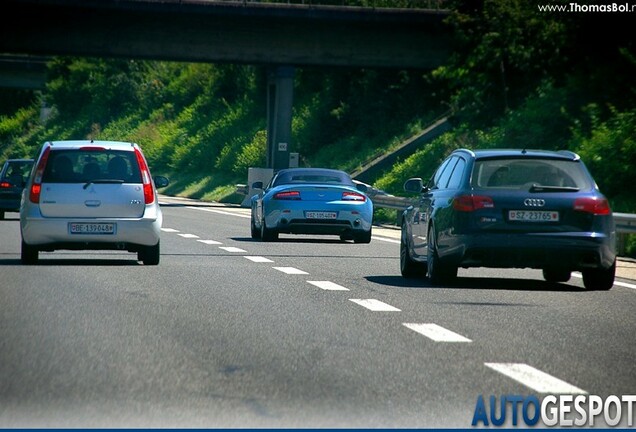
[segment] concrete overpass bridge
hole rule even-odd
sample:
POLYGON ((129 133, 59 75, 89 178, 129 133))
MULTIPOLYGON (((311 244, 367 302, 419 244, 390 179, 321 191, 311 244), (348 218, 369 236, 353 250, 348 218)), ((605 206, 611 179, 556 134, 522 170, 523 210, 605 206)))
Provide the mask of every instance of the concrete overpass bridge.
POLYGON ((171 61, 269 65, 271 69, 268 92, 268 166, 276 170, 289 165, 294 68, 298 67, 317 66, 409 69, 427 70, 441 65, 450 53, 450 30, 443 24, 448 12, 443 10, 347 7, 264 2, 191 0, 3 0, 2 7, 5 25, 0 26, 0 52, 13 55, 114 57, 171 61))

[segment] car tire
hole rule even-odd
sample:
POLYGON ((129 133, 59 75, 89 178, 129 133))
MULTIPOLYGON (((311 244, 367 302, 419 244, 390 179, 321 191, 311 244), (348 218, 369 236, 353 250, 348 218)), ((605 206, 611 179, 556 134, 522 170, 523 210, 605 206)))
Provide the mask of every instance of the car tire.
POLYGON ((39 251, 36 247, 26 244, 22 239, 21 248, 21 260, 22 264, 30 265, 37 264, 39 257, 39 251))
POLYGON ((543 276, 546 281, 550 283, 563 283, 569 281, 571 277, 571 271, 564 269, 559 269, 549 268, 547 269, 543 269, 543 276))
POLYGON ((265 242, 269 242, 278 240, 278 234, 275 230, 269 229, 267 228, 264 220, 262 220, 261 225, 261 240, 265 242))
POLYGON ((144 265, 158 265, 160 261, 160 244, 158 241, 157 245, 144 247, 141 251, 138 252, 138 260, 143 262, 144 265))
POLYGON ((606 291, 612 288, 615 278, 616 266, 616 262, 615 260, 611 267, 607 269, 601 268, 582 270, 583 282, 586 289, 591 291, 593 290, 606 291))
POLYGON ((251 230, 251 238, 254 239, 260 239, 261 237, 261 232, 256 226, 253 217, 251 217, 251 224, 250 222, 251 230))
POLYGON ((357 243, 368 244, 371 242, 372 234, 372 230, 371 228, 367 231, 365 231, 361 233, 358 233, 354 234, 354 239, 353 237, 354 243, 357 243))
POLYGON ((428 234, 427 270, 428 277, 432 283, 437 284, 450 282, 457 277, 457 266, 452 266, 440 259, 437 249, 436 240, 433 229, 430 227, 428 234))
POLYGON ((404 223, 402 229, 400 245, 400 271, 402 276, 406 278, 413 278, 426 276, 427 270, 427 265, 416 262, 410 256, 406 235, 407 231, 404 223))

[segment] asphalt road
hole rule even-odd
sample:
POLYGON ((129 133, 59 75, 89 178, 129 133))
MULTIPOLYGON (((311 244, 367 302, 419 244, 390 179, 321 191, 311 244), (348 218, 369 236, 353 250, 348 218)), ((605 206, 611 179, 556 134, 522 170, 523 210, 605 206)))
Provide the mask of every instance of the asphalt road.
POLYGON ((557 287, 543 282, 540 271, 526 270, 460 269, 457 283, 449 287, 432 286, 427 280, 405 280, 399 274, 398 242, 390 231, 377 228, 370 245, 342 242, 336 237, 282 235, 280 242, 264 243, 250 239, 247 209, 176 200, 165 203, 160 266, 143 266, 135 261, 136 255, 120 252, 43 252, 38 266, 22 266, 19 261, 20 244, 17 214, 7 214, 8 220, 0 222, 0 427, 102 427, 251 428, 255 427, 314 428, 336 427, 379 428, 471 427, 477 398, 510 394, 541 396, 558 392, 606 396, 636 394, 635 334, 636 282, 625 280, 608 292, 586 292, 579 277, 557 287))

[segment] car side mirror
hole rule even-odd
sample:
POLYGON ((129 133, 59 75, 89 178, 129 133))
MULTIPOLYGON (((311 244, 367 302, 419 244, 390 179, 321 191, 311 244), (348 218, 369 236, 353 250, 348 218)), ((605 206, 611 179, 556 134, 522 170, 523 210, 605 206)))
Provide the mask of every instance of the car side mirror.
POLYGON ((154 179, 155 187, 158 188, 163 188, 168 186, 170 182, 168 178, 164 176, 154 176, 153 181, 154 179))
POLYGON ((360 183, 356 183, 356 189, 364 193, 367 193, 369 188, 368 187, 366 184, 360 183))
POLYGON ((407 180, 404 184, 404 190, 407 192, 416 193, 420 193, 425 192, 423 182, 421 178, 412 178, 407 180))
POLYGON ((261 181, 257 181, 252 183, 252 188, 255 189, 263 189, 263 182, 261 181))

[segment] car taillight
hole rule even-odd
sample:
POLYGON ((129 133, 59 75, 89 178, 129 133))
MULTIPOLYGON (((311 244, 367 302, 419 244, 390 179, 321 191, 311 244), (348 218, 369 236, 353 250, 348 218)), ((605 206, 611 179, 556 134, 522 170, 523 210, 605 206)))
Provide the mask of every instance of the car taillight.
POLYGON ((362 194, 355 192, 344 191, 342 195, 342 200, 347 201, 356 201, 365 202, 366 200, 366 196, 362 194))
POLYGON ((43 176, 44 171, 47 163, 50 152, 50 147, 46 147, 41 157, 40 157, 29 193, 29 198, 32 203, 38 204, 40 199, 41 189, 41 184, 43 176))
POLYGON ((275 194, 274 193, 273 199, 280 200, 301 200, 300 193, 299 191, 282 191, 284 192, 279 192, 275 194))
POLYGON ((573 207, 575 211, 580 211, 597 215, 606 215, 610 214, 611 210, 607 199, 603 198, 591 197, 585 197, 576 199, 573 207))
POLYGON ((139 149, 135 148, 135 153, 140 170, 143 184, 143 188, 145 204, 150 204, 154 202, 154 192, 153 188, 152 181, 148 167, 144 157, 139 149))
POLYGON ((12 186, 11 183, 10 183, 6 181, 2 181, 4 182, 0 182, 0 188, 10 188, 12 186))
POLYGON ((452 205, 455 210, 465 212, 470 212, 484 208, 494 208, 494 203, 491 197, 487 196, 471 195, 461 195, 454 198, 452 205))

